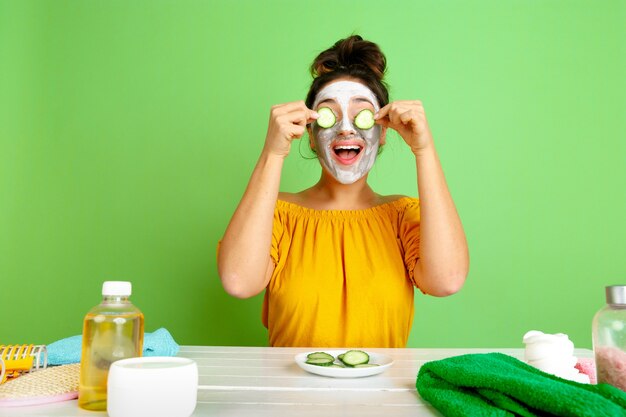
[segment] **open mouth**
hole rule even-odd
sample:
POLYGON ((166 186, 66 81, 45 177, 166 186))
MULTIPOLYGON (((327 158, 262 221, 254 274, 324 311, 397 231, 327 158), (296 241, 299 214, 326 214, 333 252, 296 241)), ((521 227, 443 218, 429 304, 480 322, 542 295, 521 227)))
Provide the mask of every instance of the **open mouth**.
POLYGON ((336 160, 345 165, 350 165, 357 161, 359 156, 363 150, 363 145, 356 143, 344 143, 341 142, 333 144, 332 149, 334 155, 336 160))

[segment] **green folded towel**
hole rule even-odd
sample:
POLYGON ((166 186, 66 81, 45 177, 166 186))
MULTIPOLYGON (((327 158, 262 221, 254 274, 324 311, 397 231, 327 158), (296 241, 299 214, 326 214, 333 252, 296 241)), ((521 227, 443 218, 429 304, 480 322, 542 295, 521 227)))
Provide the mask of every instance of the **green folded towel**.
POLYGON ((426 363, 421 368, 417 378, 416 387, 421 396, 447 417, 460 416, 480 417, 517 416, 626 417, 626 393, 608 384, 589 385, 566 380, 543 372, 513 357, 498 353, 469 354, 426 363))

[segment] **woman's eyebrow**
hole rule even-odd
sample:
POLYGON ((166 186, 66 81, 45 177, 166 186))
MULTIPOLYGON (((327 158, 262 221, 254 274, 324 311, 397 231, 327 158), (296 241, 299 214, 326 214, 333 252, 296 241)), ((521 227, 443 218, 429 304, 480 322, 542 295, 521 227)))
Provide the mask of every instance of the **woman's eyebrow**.
POLYGON ((335 103, 336 105, 337 101, 335 99, 331 98, 328 98, 324 99, 317 104, 318 107, 322 104, 330 102, 331 103, 335 103))
POLYGON ((359 103, 361 102, 370 103, 368 104, 373 104, 370 100, 364 97, 355 97, 351 100, 359 103))

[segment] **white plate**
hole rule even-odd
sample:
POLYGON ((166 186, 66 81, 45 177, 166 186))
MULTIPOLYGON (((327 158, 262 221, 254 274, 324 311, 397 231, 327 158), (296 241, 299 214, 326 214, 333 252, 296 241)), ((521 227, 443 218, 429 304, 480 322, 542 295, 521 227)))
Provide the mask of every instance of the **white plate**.
MULTIPOLYGON (((338 378, 352 378, 363 377, 380 374, 393 365, 393 359, 389 356, 373 352, 369 352, 365 351, 370 357, 369 363, 376 364, 380 366, 357 368, 338 368, 306 364, 308 354, 315 352, 324 352, 329 354, 336 358, 339 355, 348 351, 350 349, 334 350, 327 350, 322 349, 318 350, 296 354, 295 359, 296 363, 303 369, 308 372, 319 375, 338 378)), ((341 362, 336 359, 335 363, 340 364, 341 362)))

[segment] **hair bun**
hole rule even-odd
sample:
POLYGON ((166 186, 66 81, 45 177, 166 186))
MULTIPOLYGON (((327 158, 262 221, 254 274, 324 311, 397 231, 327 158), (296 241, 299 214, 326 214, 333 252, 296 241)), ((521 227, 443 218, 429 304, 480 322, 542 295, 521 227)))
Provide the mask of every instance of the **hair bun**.
POLYGON ((364 84, 374 93, 380 107, 385 106, 389 101, 388 87, 383 79, 386 69, 386 58, 377 44, 364 40, 360 35, 355 35, 337 41, 333 46, 319 54, 312 63, 310 69, 313 80, 305 102, 307 107, 311 108, 319 91, 328 83, 341 78, 354 79, 364 84))
POLYGON ((363 69, 372 73, 378 81, 382 81, 386 68, 386 58, 380 49, 377 44, 364 40, 360 35, 354 35, 345 39, 339 40, 330 48, 324 51, 317 56, 310 68, 312 76, 315 78, 337 70, 344 70, 353 67, 362 67, 363 69))

